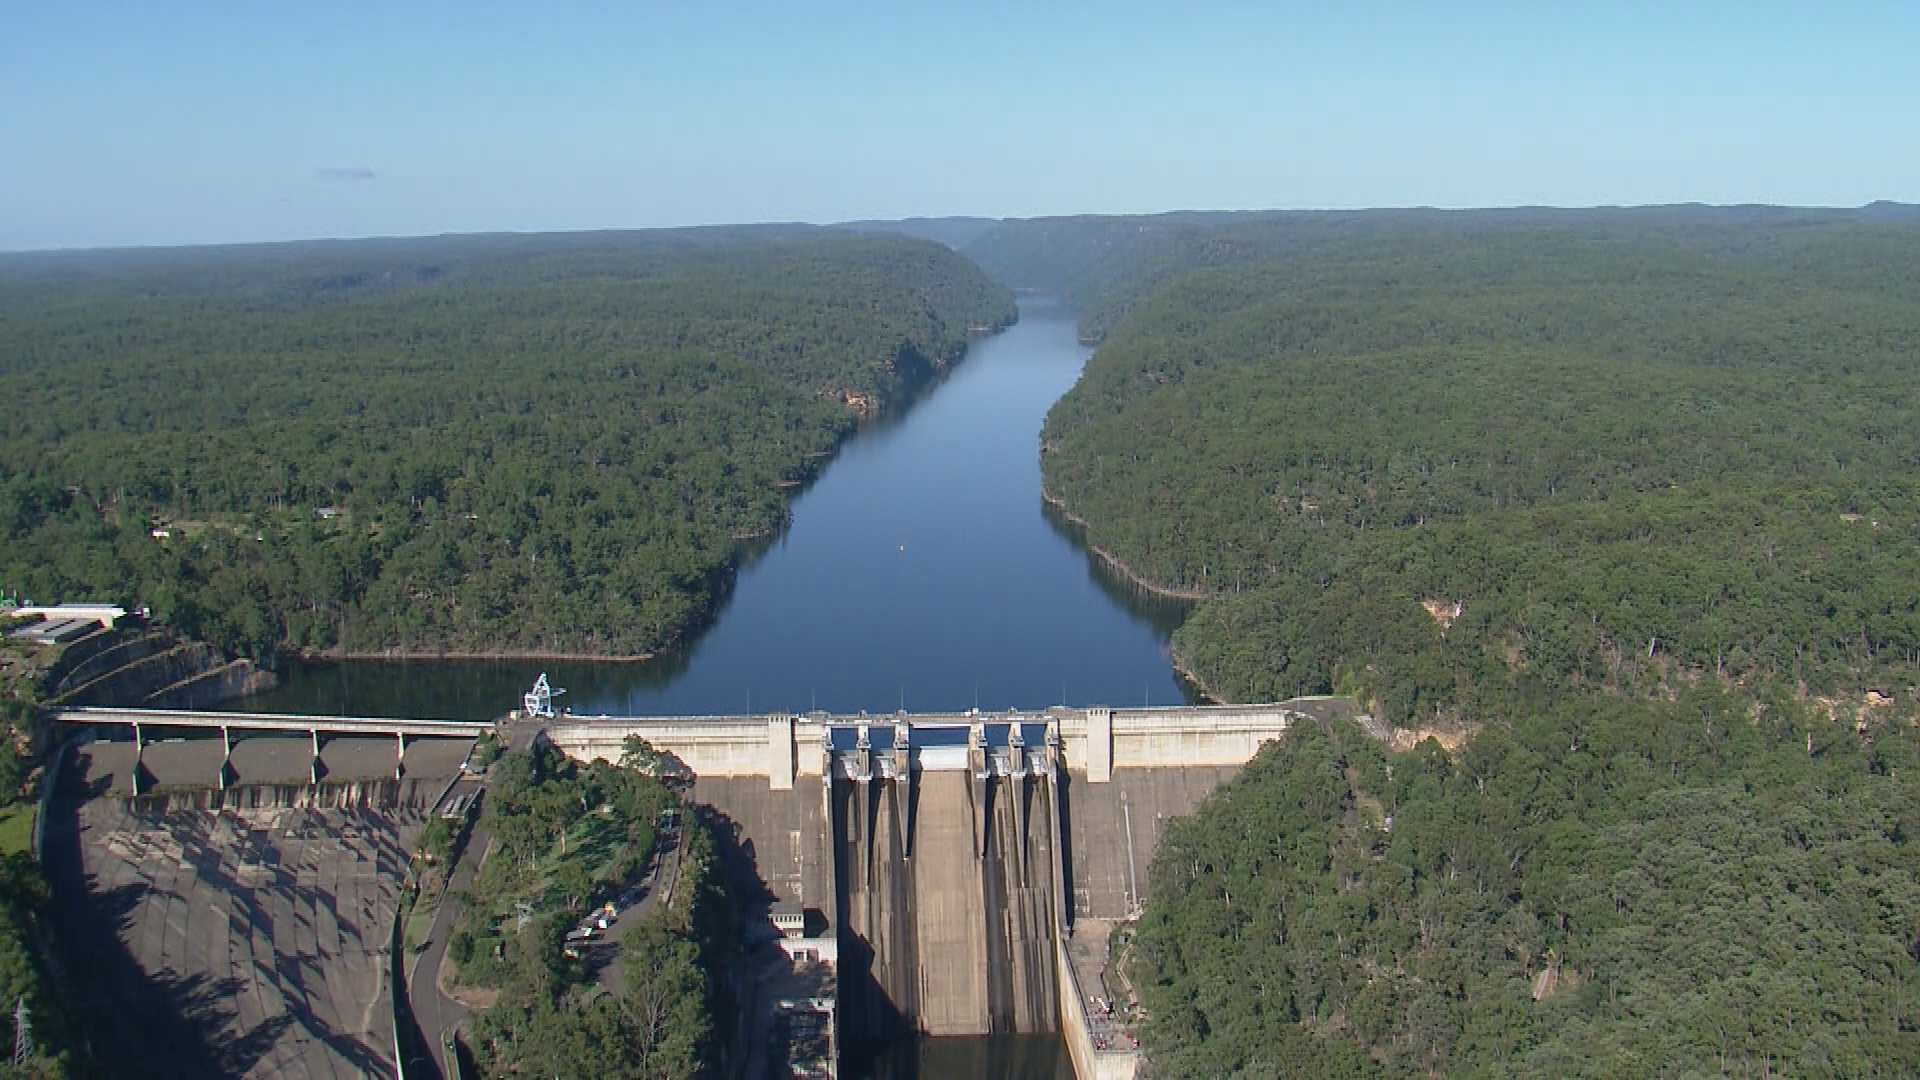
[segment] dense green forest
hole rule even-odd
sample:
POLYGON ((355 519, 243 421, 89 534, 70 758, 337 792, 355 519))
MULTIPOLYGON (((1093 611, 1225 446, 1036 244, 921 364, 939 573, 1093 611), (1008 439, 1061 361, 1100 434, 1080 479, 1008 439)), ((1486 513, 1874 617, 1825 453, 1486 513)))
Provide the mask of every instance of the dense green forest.
POLYGON ((11 851, 0 855, 0 990, 15 1007, 9 1009, 3 1026, 10 1051, 18 1032, 16 1008, 24 1005, 30 1039, 28 1055, 17 1066, 10 1058, 0 1065, 0 1077, 37 1079, 68 1076, 72 1070, 66 1047, 71 1037, 62 1017, 53 1007, 53 989, 43 961, 41 919, 52 899, 35 857, 27 851, 11 851))
POLYGON ((1012 288, 1048 294, 1081 313, 1081 337, 1096 344, 1134 298, 1171 273, 1234 258, 1235 247, 1232 230, 1218 227, 1226 223, 1249 222, 1292 216, 1281 213, 1225 213, 1181 212, 1147 216, 1083 216, 1007 220, 975 235, 962 234, 959 249, 999 281, 1012 288))
POLYGON ((1920 656, 1920 550, 1914 501, 1920 434, 1908 420, 1920 410, 1920 230, 1812 226, 1739 248, 1740 229, 1681 238, 1593 229, 1495 229, 1466 238, 1415 231, 1391 245, 1370 234, 1347 261, 1326 252, 1176 277, 1124 321, 1048 419, 1044 477, 1105 546, 1151 581, 1210 593, 1175 642, 1206 684, 1236 699, 1367 684, 1398 724, 1510 685, 1517 671, 1594 686, 1645 673, 1781 677, 1823 694, 1907 687, 1920 656), (1462 606, 1445 630, 1421 602, 1462 606))
POLYGON ((888 407, 962 353, 968 340, 1014 318, 1011 298, 960 257, 930 242, 827 230, 765 228, 539 236, 494 236, 5 257, 0 268, 0 584, 37 599, 123 598, 237 653, 289 647, 350 651, 646 653, 678 640, 710 610, 742 544, 782 528, 789 493, 819 467, 865 412, 888 407))
POLYGON ((662 823, 681 809, 680 799, 659 780, 632 765, 578 764, 543 742, 528 752, 506 753, 493 765, 483 822, 496 842, 468 893, 454 898, 464 912, 447 948, 464 984, 498 990, 498 1001, 474 1020, 471 1046, 485 1074, 677 1078, 706 1075, 721 1067, 722 1018, 730 1014, 723 983, 737 935, 737 916, 723 884, 713 839, 699 821, 677 822, 677 882, 670 902, 658 903, 614 945, 595 945, 573 956, 562 942, 567 930, 595 906, 620 894, 662 842, 662 823), (622 979, 610 993, 597 986, 584 954, 618 949, 622 979), (531 917, 521 923, 520 903, 531 917))
POLYGON ((1904 1074, 1920 1066, 1920 873, 1909 784, 1920 652, 1920 228, 1867 212, 1665 210, 1325 215, 1192 226, 1140 257, 1085 311, 1113 321, 1081 381, 1049 415, 1042 473, 1094 542, 1146 580, 1201 596, 1173 644, 1209 691, 1236 701, 1349 690, 1392 726, 1470 738, 1393 753, 1344 729, 1304 733, 1262 759, 1165 845, 1135 957, 1152 1021, 1146 1045, 1171 1075, 1272 1075, 1276 1062, 1314 1061, 1302 1074, 1385 1072, 1904 1074))
POLYGON ((1763 243, 1769 230, 1844 223, 1893 224, 1920 222, 1920 207, 1882 202, 1856 211, 1758 206, 1711 207, 1692 205, 1622 209, 1552 210, 1534 209, 1471 210, 1179 212, 1151 215, 1009 219, 981 229, 969 219, 893 223, 896 229, 949 242, 1009 288, 1050 294, 1080 312, 1081 337, 1098 344, 1134 306, 1168 280, 1196 269, 1251 266, 1276 261, 1320 260, 1330 266, 1400 256, 1421 250, 1437 252, 1450 243, 1470 243, 1490 229, 1549 229, 1569 235, 1604 236, 1609 244, 1637 236, 1671 240, 1683 234, 1717 234, 1732 244, 1763 243))
POLYGON ((1351 726, 1303 727, 1266 749, 1194 818, 1176 821, 1160 844, 1128 969, 1150 1018, 1141 1035, 1161 1076, 1311 1077, 1458 1074, 1498 1076, 1911 1076, 1919 1059, 1920 889, 1913 843, 1920 821, 1920 755, 1905 723, 1859 735, 1788 699, 1763 704, 1706 684, 1661 701, 1579 698, 1513 714, 1448 755, 1435 744, 1393 755, 1351 726))

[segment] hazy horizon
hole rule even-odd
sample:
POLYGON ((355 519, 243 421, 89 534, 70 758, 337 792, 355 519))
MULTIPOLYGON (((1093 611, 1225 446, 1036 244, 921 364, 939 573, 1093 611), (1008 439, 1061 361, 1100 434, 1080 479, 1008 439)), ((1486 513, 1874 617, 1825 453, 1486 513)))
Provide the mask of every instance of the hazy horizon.
POLYGON ((1920 209, 1920 204, 1888 199, 1875 199, 1852 206, 1806 203, 1709 203, 1703 202, 1557 205, 1544 203, 1476 206, 1262 207, 1237 208, 1188 207, 1135 211, 1093 211, 1043 215, 998 217, 976 214, 908 214, 896 217, 866 217, 827 221, 707 221, 650 225, 536 229, 478 229, 432 232, 297 236, 250 240, 0 248, 0 255, 20 255, 235 247, 421 240, 464 237, 570 235, 710 229, 835 229, 869 224, 950 221, 1010 222, 1092 217, 1145 218, 1185 215, 1350 214, 1417 212, 1469 213, 1536 210, 1573 212, 1590 211, 1635 211, 1680 208, 1711 210, 1764 209, 1843 212, 1860 211, 1878 205, 1920 209))
POLYGON ((1920 10, 1893 4, 1606 5, 1603 11, 1493 2, 1457 12, 1196 5, 1173 16, 1145 4, 925 11, 755 4, 722 12, 646 12, 593 4, 556 11, 427 2, 403 7, 349 3, 321 9, 90 4, 27 8, 0 42, 0 95, 15 105, 0 116, 0 250, 197 245, 312 239, 954 217, 1019 218, 1210 209, 1711 205, 1858 206, 1880 200, 1920 203, 1920 146, 1896 137, 1920 88, 1904 46, 1920 37, 1920 10))

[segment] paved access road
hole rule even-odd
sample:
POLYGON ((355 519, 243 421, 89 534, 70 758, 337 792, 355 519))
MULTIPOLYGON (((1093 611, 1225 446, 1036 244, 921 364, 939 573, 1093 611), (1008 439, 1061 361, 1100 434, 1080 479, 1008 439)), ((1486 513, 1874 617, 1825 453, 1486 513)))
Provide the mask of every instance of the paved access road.
POLYGON ((476 823, 438 908, 429 932, 429 945, 412 965, 408 981, 409 1002, 426 1043, 434 1053, 436 1071, 444 1065, 444 1041, 446 1033, 455 1030, 468 1013, 466 1007, 447 997, 440 991, 438 981, 444 960, 447 943, 457 920, 456 905, 449 899, 454 891, 470 887, 480 861, 491 843, 490 833, 476 823))
POLYGON ((679 866, 681 828, 676 825, 660 831, 656 850, 639 882, 630 887, 629 895, 633 902, 623 907, 608 929, 599 933, 587 955, 593 970, 597 969, 596 982, 603 992, 618 995, 624 990, 624 973, 618 948, 623 934, 649 914, 675 887, 679 866))

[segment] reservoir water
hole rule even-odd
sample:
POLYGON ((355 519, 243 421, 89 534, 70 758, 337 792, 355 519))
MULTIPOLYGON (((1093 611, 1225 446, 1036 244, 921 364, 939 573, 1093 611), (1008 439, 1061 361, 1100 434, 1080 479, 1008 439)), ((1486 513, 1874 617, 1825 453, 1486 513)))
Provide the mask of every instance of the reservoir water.
POLYGON ((712 625, 683 651, 638 663, 539 661, 361 661, 297 666, 278 689, 239 704, 245 709, 339 714, 490 718, 505 714, 542 670, 569 693, 558 702, 581 714, 656 715, 825 710, 875 712, 1046 707, 1053 704, 1172 704, 1192 696, 1173 670, 1165 645, 1182 609, 1144 596, 1119 582, 1086 553, 1071 527, 1046 510, 1040 498, 1038 435, 1047 409, 1074 383, 1090 352, 1078 344, 1071 314, 1046 302, 1029 302, 1016 326, 974 344, 967 358, 898 416, 874 424, 850 440, 820 478, 794 502, 790 528, 766 549, 750 555, 712 625))

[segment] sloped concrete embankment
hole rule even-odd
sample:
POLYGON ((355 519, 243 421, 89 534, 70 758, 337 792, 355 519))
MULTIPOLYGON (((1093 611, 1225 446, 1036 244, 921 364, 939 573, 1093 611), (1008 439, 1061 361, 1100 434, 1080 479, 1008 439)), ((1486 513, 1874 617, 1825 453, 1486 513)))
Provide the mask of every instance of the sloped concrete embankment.
MULTIPOLYGON (((433 740, 409 751, 407 775, 394 777, 386 740, 342 741, 335 758, 355 775, 318 783, 179 784, 130 798, 125 771, 136 763, 131 744, 89 740, 71 748, 53 804, 45 847, 61 948, 88 977, 73 982, 77 1009, 90 1017, 86 1057, 109 1075, 193 1076, 234 1075, 331 1077, 393 1074, 394 1014, 387 949, 411 850, 468 744, 461 740, 433 740)), ((224 751, 218 739, 151 744, 161 773, 211 777, 224 751)), ((277 756, 246 750, 278 742, 311 747, 304 737, 240 742, 240 774, 277 756)))
POLYGON ((422 812, 431 809, 439 793, 447 787, 444 777, 430 780, 395 780, 389 778, 302 785, 295 784, 245 785, 222 790, 212 788, 183 790, 128 797, 125 801, 130 810, 144 816, 227 811, 306 810, 364 811, 375 812, 403 811, 422 812))
POLYGON ((987 788, 989 801, 987 851, 983 864, 987 919, 987 975, 989 987, 990 1032, 997 1034, 1051 1034, 1058 1030, 1054 950, 1056 901, 1055 862, 1050 822, 1055 812, 1051 783, 1036 779, 997 780, 987 788))
POLYGON ((844 1033, 854 1043, 881 1043, 914 1035, 920 1017, 917 930, 906 858, 906 807, 893 785, 883 782, 864 785, 836 780, 831 793, 838 912, 840 976, 839 1007, 844 1033))
POLYGON ((427 815, 419 810, 268 808, 191 812, 183 800, 86 799, 70 791, 56 806, 47 841, 47 869, 55 895, 53 922, 63 955, 72 959, 76 1015, 87 1015, 84 1055, 106 1075, 332 1077, 392 1074, 392 1033, 383 957, 410 850, 427 815))

